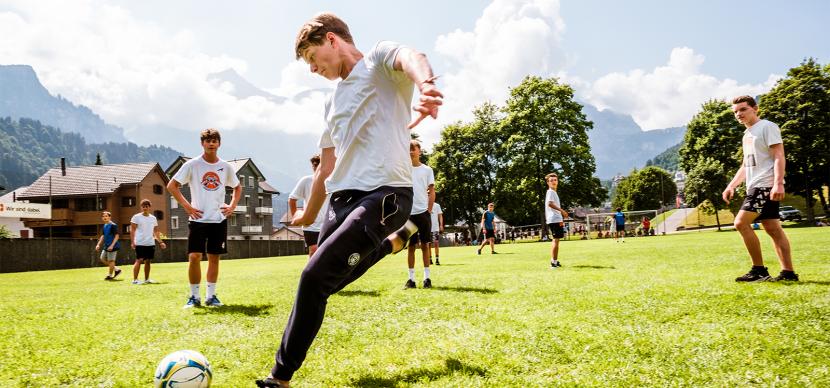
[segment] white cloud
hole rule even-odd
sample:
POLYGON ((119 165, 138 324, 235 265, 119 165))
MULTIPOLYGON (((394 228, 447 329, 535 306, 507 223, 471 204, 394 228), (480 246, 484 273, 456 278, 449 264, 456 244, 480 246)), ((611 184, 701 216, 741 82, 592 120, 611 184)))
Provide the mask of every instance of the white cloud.
POLYGON ((701 72, 701 67, 705 60, 704 56, 687 47, 679 47, 672 50, 667 65, 658 67, 649 72, 639 69, 633 70, 626 73, 611 73, 602 77, 580 89, 582 98, 601 109, 609 108, 617 112, 630 114, 641 127, 646 130, 680 126, 687 124, 694 114, 698 112, 702 103, 713 98, 727 99, 739 95, 757 95, 770 90, 780 76, 771 74, 765 82, 758 84, 741 84, 731 79, 719 79, 701 72))
MULTIPOLYGON (((166 31, 154 24, 138 20, 125 10, 98 0, 69 1, 10 1, 0 8, 0 64, 31 64, 50 93, 63 95, 71 101, 88 106, 107 121, 123 127, 130 133, 144 126, 161 125, 195 131, 207 127, 234 129, 282 130, 293 133, 304 132, 319 133, 324 93, 311 93, 305 98, 278 104, 260 97, 238 98, 231 94, 233 89, 221 83, 209 82, 206 75, 232 68, 243 74, 248 64, 243 60, 226 56, 207 55, 198 49, 192 32, 186 30, 166 31)), ((279 90, 292 93, 299 92, 298 85, 327 87, 325 83, 308 83, 307 68, 292 62, 283 71, 283 83, 279 90)))
POLYGON ((438 86, 445 95, 444 105, 440 111, 438 121, 426 120, 415 129, 427 144, 435 142, 440 138, 440 131, 443 126, 454 121, 471 119, 473 108, 488 100, 502 105, 508 96, 509 87, 517 85, 527 75, 549 75, 566 62, 566 58, 559 45, 565 26, 559 14, 559 0, 494 0, 483 12, 472 31, 456 30, 438 37, 434 49, 449 61, 448 72, 442 76, 438 86))

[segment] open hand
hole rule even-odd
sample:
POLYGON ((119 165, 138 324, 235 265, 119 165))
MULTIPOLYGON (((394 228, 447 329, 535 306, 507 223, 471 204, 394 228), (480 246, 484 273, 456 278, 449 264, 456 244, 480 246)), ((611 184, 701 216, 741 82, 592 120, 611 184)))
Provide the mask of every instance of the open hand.
MULTIPOLYGON (((417 105, 413 106, 413 110, 419 113, 419 117, 415 119, 408 125, 408 129, 411 129, 418 125, 423 119, 429 116, 435 119, 437 118, 439 106, 441 106, 443 102, 443 95, 434 84, 426 82, 422 83, 419 100, 417 105)), ((427 81, 432 81, 435 77, 434 77, 427 81)))

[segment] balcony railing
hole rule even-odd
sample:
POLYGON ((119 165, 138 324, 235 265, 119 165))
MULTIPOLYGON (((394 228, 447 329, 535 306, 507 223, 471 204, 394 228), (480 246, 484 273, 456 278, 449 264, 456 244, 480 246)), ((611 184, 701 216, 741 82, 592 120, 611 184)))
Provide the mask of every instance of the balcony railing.
POLYGON ((242 226, 242 233, 245 234, 261 234, 262 232, 262 226, 242 226))
POLYGON ((243 214, 247 212, 247 206, 238 205, 234 210, 234 213, 241 214, 243 214))
POLYGON ((257 214, 268 215, 272 215, 273 213, 273 208, 271 207, 256 207, 255 209, 255 213, 257 214))

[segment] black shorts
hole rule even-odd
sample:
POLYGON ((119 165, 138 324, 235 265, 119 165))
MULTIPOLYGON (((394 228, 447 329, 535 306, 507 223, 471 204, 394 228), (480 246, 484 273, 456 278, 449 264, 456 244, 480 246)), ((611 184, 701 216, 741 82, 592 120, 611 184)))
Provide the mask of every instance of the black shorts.
POLYGON ((616 224, 615 232, 624 232, 625 230, 625 224, 616 224))
POLYGON ((320 232, 318 231, 307 231, 303 230, 303 235, 306 247, 309 247, 313 245, 317 245, 318 243, 320 232))
POLYGON ((431 216, 429 212, 425 211, 423 213, 415 214, 409 216, 409 220, 413 222, 418 227, 418 232, 412 235, 409 241, 409 245, 413 246, 420 242, 429 243, 431 240, 431 216))
POLYGON ((486 239, 495 238, 495 234, 494 229, 486 229, 485 227, 485 237, 486 239))
POLYGON ((564 228, 563 223, 559 222, 554 222, 556 223, 549 223, 548 226, 553 238, 556 239, 560 239, 564 237, 564 228))
POLYGON ((779 211, 780 203, 781 202, 770 200, 771 188, 767 187, 758 187, 749 190, 740 209, 749 212, 754 212, 758 214, 756 220, 773 219, 780 219, 779 211))
POLYGON ((220 223, 206 223, 190 221, 188 224, 189 231, 188 240, 188 253, 217 254, 223 254, 227 253, 227 220, 224 220, 220 223))
POLYGON ((136 259, 150 260, 154 258, 155 246, 148 246, 136 245, 135 251, 136 253, 136 259))

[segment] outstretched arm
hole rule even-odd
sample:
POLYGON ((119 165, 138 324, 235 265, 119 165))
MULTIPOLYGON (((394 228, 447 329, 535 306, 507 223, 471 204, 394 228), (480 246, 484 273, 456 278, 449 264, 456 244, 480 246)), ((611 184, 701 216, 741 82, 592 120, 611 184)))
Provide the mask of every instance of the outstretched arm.
POLYGON ((403 71, 407 76, 418 88, 420 92, 420 97, 418 102, 412 109, 421 114, 409 124, 408 128, 414 128, 425 118, 430 115, 433 119, 437 118, 439 106, 442 104, 443 95, 438 89, 435 84, 436 77, 433 73, 425 54, 419 52, 408 48, 401 48, 395 59, 394 66, 395 70, 403 71))

